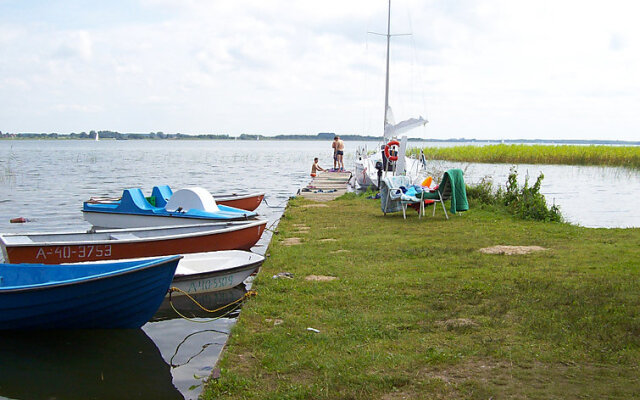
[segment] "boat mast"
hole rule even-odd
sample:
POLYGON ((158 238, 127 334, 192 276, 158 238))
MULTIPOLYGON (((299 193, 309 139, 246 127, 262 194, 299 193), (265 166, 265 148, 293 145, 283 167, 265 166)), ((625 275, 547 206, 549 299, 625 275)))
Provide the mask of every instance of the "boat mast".
POLYGON ((391 4, 391 0, 389 0, 388 13, 387 33, 386 35, 387 39, 386 60, 386 75, 385 98, 385 102, 383 128, 383 133, 386 126, 389 103, 389 71, 390 49, 390 40, 391 36, 390 31, 390 20, 391 4))

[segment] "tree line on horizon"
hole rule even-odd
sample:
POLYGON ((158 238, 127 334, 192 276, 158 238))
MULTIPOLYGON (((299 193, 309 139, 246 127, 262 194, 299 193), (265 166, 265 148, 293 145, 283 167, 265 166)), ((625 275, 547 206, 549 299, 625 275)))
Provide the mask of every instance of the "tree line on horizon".
MULTIPOLYGON (((91 130, 90 132, 71 133, 67 134, 55 133, 9 133, 0 131, 0 139, 94 139, 98 134, 100 139, 131 140, 145 139, 158 140, 200 140, 204 139, 213 140, 320 140, 324 141, 332 140, 337 134, 329 132, 324 132, 313 135, 284 135, 266 136, 258 134, 242 134, 238 136, 231 136, 227 134, 200 134, 194 135, 178 133, 168 134, 160 131, 147 133, 123 133, 108 130, 98 131, 91 130)), ((577 144, 602 144, 625 145, 640 145, 640 141, 608 140, 557 139, 553 140, 537 139, 471 139, 462 137, 458 138, 437 139, 431 138, 409 138, 408 141, 449 142, 462 142, 519 144, 528 143, 577 144)), ((338 135, 345 141, 380 141, 380 136, 344 135, 338 135)))
MULTIPOLYGON (((56 133, 4 133, 0 130, 0 138, 18 138, 41 139, 95 139, 96 135, 101 139, 114 139, 118 140, 139 139, 152 139, 156 140, 171 139, 185 140, 198 139, 229 140, 332 140, 337 134, 323 132, 316 135, 285 135, 267 136, 256 134, 242 134, 238 136, 231 136, 228 134, 199 134, 191 135, 179 133, 171 134, 165 134, 164 132, 136 133, 122 133, 115 131, 97 131, 91 130, 90 132, 70 133, 66 134, 56 133)), ((379 137, 373 136, 347 135, 340 135, 345 140, 379 140, 379 137)))

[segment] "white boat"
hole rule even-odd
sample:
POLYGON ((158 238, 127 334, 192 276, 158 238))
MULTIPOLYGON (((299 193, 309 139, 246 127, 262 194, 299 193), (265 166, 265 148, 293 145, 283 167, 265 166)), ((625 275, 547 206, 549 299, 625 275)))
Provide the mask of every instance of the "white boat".
POLYGON ((221 251, 185 254, 178 264, 171 286, 181 290, 172 292, 173 296, 187 294, 197 294, 220 291, 232 288, 240 284, 258 269, 265 260, 264 256, 247 251, 230 250, 228 251, 221 251))
POLYGON ((356 154, 354 174, 358 185, 363 188, 370 187, 378 188, 379 176, 383 177, 389 174, 410 176, 412 183, 419 183, 424 174, 425 161, 423 156, 418 159, 406 157, 407 136, 398 139, 398 135, 417 127, 425 125, 428 121, 421 116, 417 118, 411 118, 395 124, 392 110, 389 104, 389 59, 390 41, 393 36, 390 32, 391 0, 389 0, 387 27, 386 40, 387 38, 386 59, 385 112, 383 142, 371 153, 365 148, 358 149, 356 154), (392 161, 390 164, 385 153, 389 154, 392 161))

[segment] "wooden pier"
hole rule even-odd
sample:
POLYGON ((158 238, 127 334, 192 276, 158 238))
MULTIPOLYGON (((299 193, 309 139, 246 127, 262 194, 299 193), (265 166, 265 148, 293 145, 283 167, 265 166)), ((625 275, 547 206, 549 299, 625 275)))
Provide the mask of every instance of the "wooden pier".
POLYGON ((311 200, 321 202, 332 200, 342 195, 348 191, 349 179, 350 181, 352 175, 350 171, 342 172, 331 172, 325 171, 319 173, 311 182, 307 187, 300 189, 298 195, 311 200))

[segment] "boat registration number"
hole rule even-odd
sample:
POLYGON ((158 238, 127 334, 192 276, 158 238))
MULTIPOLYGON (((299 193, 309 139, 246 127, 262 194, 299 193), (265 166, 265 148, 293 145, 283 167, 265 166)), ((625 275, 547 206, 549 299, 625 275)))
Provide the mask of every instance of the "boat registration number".
POLYGON ((111 245, 90 245, 70 246, 40 247, 37 252, 36 257, 37 261, 38 259, 46 260, 47 258, 68 259, 84 259, 109 258, 112 253, 111 245))
POLYGON ((191 283, 189 288, 188 293, 196 293, 204 291, 208 291, 214 288, 233 287, 233 276, 228 276, 226 277, 215 278, 205 279, 200 280, 191 283))

